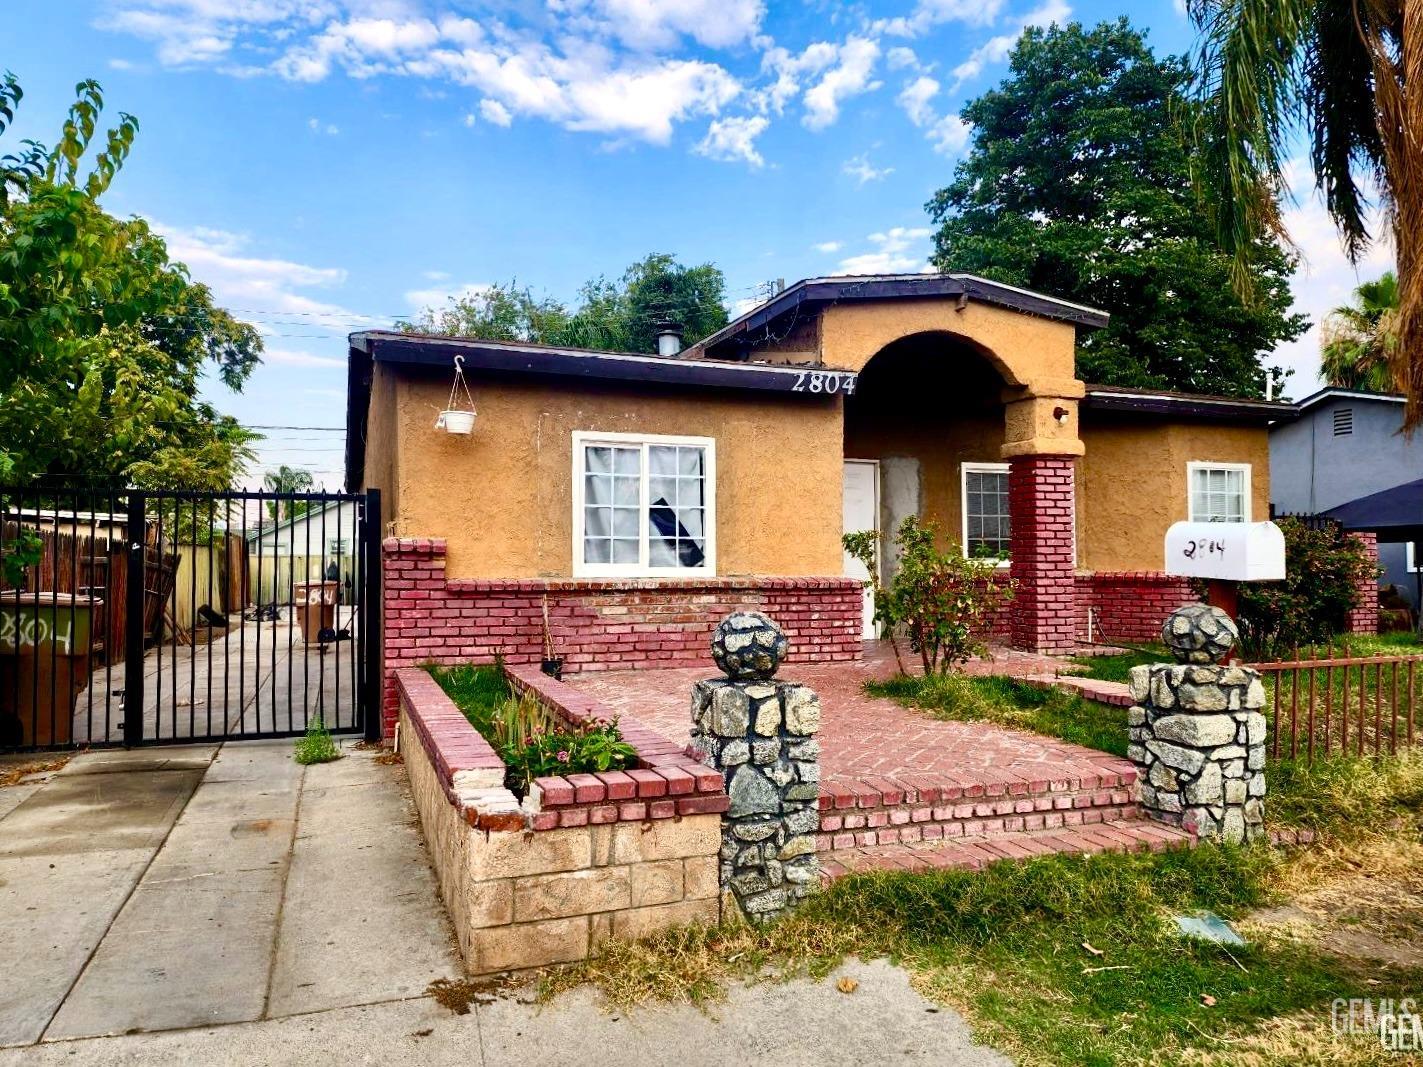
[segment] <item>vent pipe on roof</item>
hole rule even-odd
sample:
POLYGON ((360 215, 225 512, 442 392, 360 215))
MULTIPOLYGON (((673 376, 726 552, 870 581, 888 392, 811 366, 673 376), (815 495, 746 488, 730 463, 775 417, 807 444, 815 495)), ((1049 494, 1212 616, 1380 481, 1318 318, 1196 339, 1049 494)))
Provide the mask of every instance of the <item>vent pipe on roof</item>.
POLYGON ((676 323, 664 323, 659 325, 656 336, 657 340, 657 355, 665 357, 677 356, 682 348, 682 328, 676 323))

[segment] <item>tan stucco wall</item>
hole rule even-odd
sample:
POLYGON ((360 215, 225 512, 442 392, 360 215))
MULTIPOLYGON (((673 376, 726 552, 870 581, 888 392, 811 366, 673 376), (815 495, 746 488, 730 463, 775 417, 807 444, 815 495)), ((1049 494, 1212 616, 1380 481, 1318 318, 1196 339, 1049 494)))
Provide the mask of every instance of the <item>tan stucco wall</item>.
POLYGON ((397 414, 397 385, 394 373, 384 365, 374 364, 366 429, 365 471, 365 486, 382 490, 381 537, 389 533, 387 525, 399 512, 399 486, 395 476, 399 466, 399 440, 397 414))
POLYGON ((473 435, 464 439, 433 430, 433 423, 449 392, 446 377, 402 369, 398 394, 398 504, 394 514, 398 535, 448 539, 447 572, 450 578, 569 577, 572 573, 572 432, 583 431, 706 436, 716 438, 716 546, 718 575, 800 576, 841 574, 842 419, 838 398, 789 397, 747 392, 673 391, 662 389, 470 378, 479 415, 473 435))
POLYGON ((1187 463, 1196 462, 1251 463, 1252 521, 1263 521, 1269 518, 1269 468, 1268 433, 1265 428, 1223 426, 1218 424, 1171 422, 1161 418, 1088 417, 1080 429, 1087 453, 1078 460, 1078 565, 1094 571, 1159 570, 1164 566, 1163 539, 1170 524, 1189 518, 1187 463))

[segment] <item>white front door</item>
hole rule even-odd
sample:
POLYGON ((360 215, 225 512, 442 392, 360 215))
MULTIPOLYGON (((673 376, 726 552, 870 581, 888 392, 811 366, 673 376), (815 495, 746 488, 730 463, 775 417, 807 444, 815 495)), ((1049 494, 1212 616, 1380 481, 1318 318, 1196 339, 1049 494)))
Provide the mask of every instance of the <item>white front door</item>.
MULTIPOLYGON (((879 466, 876 460, 845 460, 844 465, 843 488, 843 532, 850 533, 878 529, 879 501, 879 466)), ((873 594, 867 585, 864 592, 862 612, 863 636, 867 639, 875 638, 873 594)), ((862 563, 847 552, 844 556, 844 575, 867 580, 869 573, 862 563)))

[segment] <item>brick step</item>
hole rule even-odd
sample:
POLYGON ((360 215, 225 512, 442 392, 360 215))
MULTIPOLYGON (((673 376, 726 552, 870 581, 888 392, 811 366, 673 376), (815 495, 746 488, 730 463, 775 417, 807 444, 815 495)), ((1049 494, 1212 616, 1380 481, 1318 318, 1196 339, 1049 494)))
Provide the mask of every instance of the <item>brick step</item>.
POLYGON ((828 852, 844 848, 1000 836, 1006 834, 1066 829, 1137 821, 1143 817, 1142 808, 1134 801, 1087 806, 1082 802, 1094 799, 1089 796, 1047 797, 1051 801, 1084 804, 1078 807, 1066 806, 1044 810, 930 819, 918 822, 903 822, 904 809, 843 817, 836 830, 825 830, 826 825, 837 826, 836 817, 822 814, 821 831, 817 836, 817 851, 828 852))
POLYGON ((1148 851, 1161 851, 1194 846, 1195 837, 1187 832, 1152 821, 1129 821, 1001 834, 840 849, 821 854, 822 880, 829 882, 850 873, 880 870, 924 871, 934 869, 980 870, 995 862, 1026 859, 1055 854, 1148 851))
POLYGON ((872 777, 861 780, 831 779, 822 784, 817 849, 824 852, 847 848, 1046 830, 1139 819, 1134 766, 1124 761, 1111 760, 1070 776, 984 780, 906 775, 893 779, 872 777))

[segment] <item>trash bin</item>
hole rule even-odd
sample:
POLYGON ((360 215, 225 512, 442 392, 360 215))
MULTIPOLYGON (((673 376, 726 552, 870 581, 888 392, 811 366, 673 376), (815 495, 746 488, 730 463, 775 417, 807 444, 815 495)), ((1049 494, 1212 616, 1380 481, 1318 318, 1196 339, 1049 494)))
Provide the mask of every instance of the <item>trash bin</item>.
POLYGON ((70 745, 75 705, 90 681, 92 648, 91 631, 94 611, 103 607, 101 598, 44 592, 25 593, 10 591, 0 593, 0 742, 29 746, 70 745))
POLYGON ((339 583, 335 581, 311 581, 294 584, 295 604, 304 640, 308 643, 318 643, 321 630, 334 628, 339 583))

